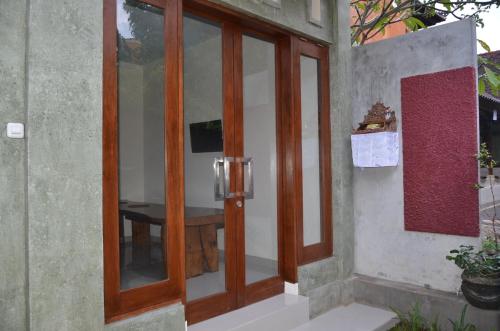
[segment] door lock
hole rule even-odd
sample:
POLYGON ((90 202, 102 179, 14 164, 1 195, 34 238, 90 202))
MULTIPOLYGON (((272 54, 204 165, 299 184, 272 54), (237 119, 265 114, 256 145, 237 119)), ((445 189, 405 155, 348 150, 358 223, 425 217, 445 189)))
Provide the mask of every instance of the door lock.
POLYGON ((239 208, 240 208, 244 205, 243 204, 241 200, 237 200, 236 202, 236 206, 239 208))

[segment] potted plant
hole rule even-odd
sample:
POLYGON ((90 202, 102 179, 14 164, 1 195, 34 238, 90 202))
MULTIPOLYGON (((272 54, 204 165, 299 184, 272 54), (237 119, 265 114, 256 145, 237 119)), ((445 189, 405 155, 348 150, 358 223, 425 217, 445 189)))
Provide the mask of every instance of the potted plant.
MULTIPOLYGON (((449 255, 446 258, 454 263, 463 270, 461 290, 467 300, 472 305, 484 309, 500 309, 500 248, 498 240, 496 224, 496 203, 494 193, 494 176, 489 175, 487 179, 492 196, 493 210, 493 214, 491 218, 492 229, 492 233, 483 239, 481 248, 477 250, 472 246, 462 245, 457 249, 451 250, 449 255)), ((481 144, 480 152, 477 156, 481 166, 488 168, 489 174, 493 174, 492 170, 496 163, 487 149, 486 144, 481 144)), ((477 183, 476 188, 479 189, 483 187, 477 183)))

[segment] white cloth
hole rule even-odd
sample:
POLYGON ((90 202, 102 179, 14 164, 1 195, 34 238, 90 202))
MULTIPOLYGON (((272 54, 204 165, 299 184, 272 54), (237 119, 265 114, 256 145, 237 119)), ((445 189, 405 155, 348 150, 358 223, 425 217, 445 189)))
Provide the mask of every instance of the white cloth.
POLYGON ((397 132, 379 132, 377 133, 372 133, 351 135, 352 152, 353 162, 355 167, 378 167, 397 166, 399 162, 399 140, 397 132))

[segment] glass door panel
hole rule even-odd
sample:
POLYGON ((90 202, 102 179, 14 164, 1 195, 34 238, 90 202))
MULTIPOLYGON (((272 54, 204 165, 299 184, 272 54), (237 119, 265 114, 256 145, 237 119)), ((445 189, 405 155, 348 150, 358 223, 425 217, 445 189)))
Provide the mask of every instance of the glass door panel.
POLYGON ((319 92, 319 76, 318 71, 319 67, 317 59, 300 55, 301 113, 302 160, 303 222, 303 245, 308 246, 322 242, 321 203, 320 178, 320 139, 319 92))
POLYGON ((164 113, 165 108, 164 93, 164 10, 138 1, 117 0, 118 81, 119 183, 119 198, 120 286, 122 290, 142 286, 168 278, 165 261, 166 233, 165 208, 165 180, 164 113))
POLYGON ((245 278, 246 285, 278 275, 278 240, 277 197, 277 164, 276 141, 276 104, 275 71, 275 44, 243 34, 243 110, 244 154, 247 159, 244 163, 245 189, 247 193, 244 218, 245 230, 245 278))
POLYGON ((192 16, 184 16, 184 139, 185 171, 185 222, 186 244, 186 289, 188 301, 226 291, 225 268, 225 218, 223 197, 216 196, 215 188, 222 187, 224 147, 223 136, 224 116, 222 74, 222 30, 220 25, 192 16))

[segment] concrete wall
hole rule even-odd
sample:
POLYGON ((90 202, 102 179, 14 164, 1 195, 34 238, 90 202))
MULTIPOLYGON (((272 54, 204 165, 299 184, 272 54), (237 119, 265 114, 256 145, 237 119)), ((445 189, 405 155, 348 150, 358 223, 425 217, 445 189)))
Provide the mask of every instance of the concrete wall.
POLYGON ((28 32, 27 155, 28 160, 27 179, 27 190, 29 278, 29 321, 31 330, 98 330, 103 328, 102 213, 102 169, 101 165, 102 107, 102 0, 62 2, 55 0, 31 0, 29 8, 28 32))
POLYGON ((357 125, 374 102, 381 101, 396 111, 400 136, 400 166, 387 168, 354 169, 354 215, 356 230, 355 241, 355 271, 360 274, 419 285, 447 291, 456 291, 460 284, 459 278, 460 270, 444 258, 449 251, 461 244, 478 244, 478 239, 466 237, 404 231, 403 202, 403 174, 402 153, 400 79, 404 77, 476 65, 476 44, 474 23, 469 20, 435 27, 426 30, 354 49, 352 71, 353 77, 363 77, 352 81, 353 114, 352 125, 357 125))
POLYGON ((310 315, 315 316, 335 306, 352 301, 352 284, 351 277, 354 266, 354 237, 352 177, 352 163, 350 141, 351 123, 352 119, 350 86, 351 82, 351 55, 350 30, 346 27, 350 26, 349 5, 348 1, 332 1, 330 11, 333 20, 332 29, 332 36, 333 44, 330 48, 330 80, 332 149, 333 233, 334 257, 299 267, 299 293, 308 296, 310 300, 310 315))
POLYGON ((420 310, 423 316, 429 321, 433 321, 437 318, 440 325, 443 331, 453 331, 452 325, 448 319, 455 321, 460 319, 462 310, 465 305, 468 305, 466 313, 465 322, 470 323, 476 326, 478 330, 498 330, 500 326, 500 311, 479 309, 468 304, 464 297, 455 293, 446 292, 413 285, 406 283, 402 283, 364 276, 359 276, 354 279, 354 301, 364 304, 381 307, 385 309, 396 309, 403 312, 409 312, 414 305, 418 302, 420 306, 420 310))
MULTIPOLYGON (((320 26, 309 23, 307 19, 307 4, 308 0, 281 0, 281 8, 276 8, 267 4, 262 0, 209 0, 215 3, 223 4, 242 12, 248 15, 260 18, 281 26, 285 28, 301 34, 308 35, 314 38, 330 42, 336 41, 334 34, 335 34, 336 23, 332 24, 333 20, 332 9, 335 5, 336 1, 332 0, 321 0, 321 17, 322 21, 320 26)), ((349 23, 343 26, 343 30, 350 26, 349 23)), ((345 12, 345 16, 349 16, 349 12, 345 12)))
MULTIPOLYGON (((0 77, 3 86, 0 92, 0 116, 2 128, 0 142, 0 205, 1 209, 0 254, 2 266, 0 273, 0 328, 8 330, 138 330, 157 329, 180 330, 184 328, 184 308, 179 304, 104 327, 103 306, 102 232, 102 0, 83 1, 31 0, 27 7, 24 1, 7 0, 0 3, 0 38, 1 42, 0 77), (27 139, 17 141, 6 139, 3 127, 7 121, 26 121, 27 139)), ((300 268, 300 285, 302 293, 309 295, 316 313, 325 310, 341 300, 337 289, 352 272, 353 235, 351 177, 348 136, 351 118, 349 92, 350 70, 350 50, 347 2, 322 1, 323 28, 309 23, 306 18, 307 1, 282 1, 282 9, 277 9, 258 1, 216 0, 253 16, 257 16, 321 40, 336 42, 331 49, 332 112, 334 180, 335 257, 300 268)), ((343 295, 350 297, 348 289, 343 295)))
POLYGON ((23 330, 26 326, 25 317, 26 313, 25 296, 26 276, 25 235, 26 228, 25 215, 25 140, 7 138, 5 130, 7 122, 25 122, 25 54, 26 32, 26 2, 21 0, 0 1, 0 172, 0 329, 6 331, 23 330))

